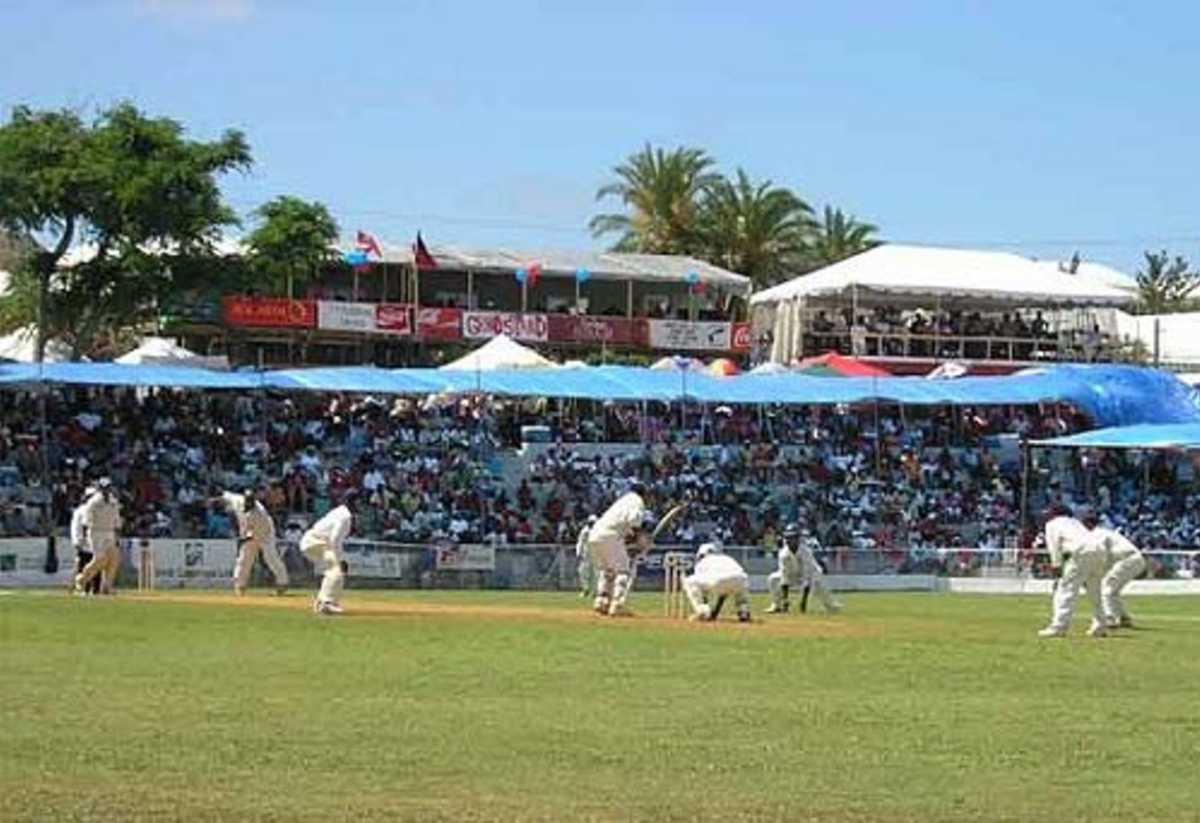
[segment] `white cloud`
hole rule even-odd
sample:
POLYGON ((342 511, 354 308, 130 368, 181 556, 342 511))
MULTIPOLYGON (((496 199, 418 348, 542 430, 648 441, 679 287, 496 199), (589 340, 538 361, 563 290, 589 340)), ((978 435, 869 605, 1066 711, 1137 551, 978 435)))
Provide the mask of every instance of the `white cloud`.
POLYGON ((208 23, 238 23, 249 19, 254 11, 255 0, 135 0, 135 7, 139 14, 150 16, 177 22, 208 23))

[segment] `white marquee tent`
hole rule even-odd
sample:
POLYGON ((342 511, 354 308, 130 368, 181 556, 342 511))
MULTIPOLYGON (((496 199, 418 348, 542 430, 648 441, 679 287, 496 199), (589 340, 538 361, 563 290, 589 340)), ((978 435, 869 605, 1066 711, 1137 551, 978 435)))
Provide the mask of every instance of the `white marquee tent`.
POLYGON ((810 308, 847 308, 884 303, 900 308, 960 308, 984 311, 1009 311, 1015 308, 1073 309, 1123 306, 1136 299, 1131 291, 1101 282, 1099 277, 1074 275, 1060 270, 1057 264, 1040 262, 1011 253, 886 244, 752 295, 751 300, 755 336, 770 328, 773 334, 772 359, 785 362, 801 353, 806 314, 810 308))
POLYGON ((230 365, 226 356, 202 356, 187 349, 166 338, 150 336, 143 338, 139 346, 133 350, 115 359, 116 363, 126 365, 153 365, 195 367, 227 371, 230 365))
POLYGON ((500 335, 493 338, 476 350, 440 368, 446 370, 471 371, 491 371, 503 369, 542 368, 554 368, 557 364, 505 335, 500 335))
POLYGON ((974 298, 987 303, 1006 303, 1025 306, 1116 305, 1130 303, 1134 298, 1129 292, 1086 278, 1080 278, 1018 255, 1000 252, 886 244, 806 275, 801 276, 753 295, 750 303, 755 306, 800 298, 851 298, 853 294, 947 300, 974 298))
MULTIPOLYGON (((5 360, 28 363, 35 362, 37 334, 36 326, 31 324, 0 338, 0 360, 5 360)), ((61 341, 52 339, 47 341, 43 362, 65 362, 71 359, 71 347, 61 341)))

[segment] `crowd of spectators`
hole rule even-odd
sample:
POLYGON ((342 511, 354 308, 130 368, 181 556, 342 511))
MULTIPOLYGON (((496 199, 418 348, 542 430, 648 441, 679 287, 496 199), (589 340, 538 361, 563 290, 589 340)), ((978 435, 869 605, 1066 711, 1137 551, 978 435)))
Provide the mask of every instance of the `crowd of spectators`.
MULTIPOLYGON (((1032 538, 1020 533, 1021 468, 1017 436, 1033 439, 1081 430, 1088 422, 1067 407, 720 407, 479 401, 473 398, 379 398, 359 396, 87 389, 64 390, 47 404, 49 490, 43 489, 37 402, 32 395, 8 393, 0 417, 0 531, 5 537, 44 533, 44 506, 61 534, 88 481, 107 474, 124 493, 127 533, 152 536, 225 537, 232 533, 229 515, 208 502, 220 490, 256 486, 282 528, 301 526, 329 509, 349 487, 363 490, 369 501, 355 527, 356 536, 406 543, 450 541, 531 544, 571 543, 587 515, 601 511, 637 477, 646 485, 652 511, 687 498, 694 503, 666 540, 685 544, 716 537, 730 544, 773 548, 785 523, 799 522, 819 546, 895 553, 895 567, 918 565, 939 548, 1004 548, 1032 538), (521 446, 521 427, 536 423, 549 427, 549 443, 521 446)), ((1091 505, 1112 525, 1145 547, 1189 547, 1200 541, 1200 499, 1189 463, 1160 454, 1083 451, 1039 454, 1028 497, 1031 514, 1055 501, 1091 505)))
POLYGON ((1084 360, 1099 360, 1107 341, 1094 321, 1084 329, 1056 330, 1041 310, 986 313, 976 311, 912 309, 902 311, 891 304, 859 310, 857 316, 849 306, 837 311, 817 310, 810 316, 805 336, 805 351, 812 354, 836 349, 846 354, 878 356, 941 357, 1017 360, 1054 359, 1061 353, 1084 360))

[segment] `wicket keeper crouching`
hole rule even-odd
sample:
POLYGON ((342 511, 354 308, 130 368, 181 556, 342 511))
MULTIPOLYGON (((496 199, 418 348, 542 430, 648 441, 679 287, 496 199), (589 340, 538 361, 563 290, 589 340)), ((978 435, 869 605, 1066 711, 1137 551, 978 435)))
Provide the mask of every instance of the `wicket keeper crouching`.
POLYGON ((739 622, 750 622, 749 581, 747 574, 738 562, 724 553, 719 543, 702 544, 697 551, 695 570, 683 580, 683 589, 693 609, 692 620, 713 621, 717 619, 727 597, 734 596, 739 622), (709 596, 716 598, 714 605, 708 605, 709 596))

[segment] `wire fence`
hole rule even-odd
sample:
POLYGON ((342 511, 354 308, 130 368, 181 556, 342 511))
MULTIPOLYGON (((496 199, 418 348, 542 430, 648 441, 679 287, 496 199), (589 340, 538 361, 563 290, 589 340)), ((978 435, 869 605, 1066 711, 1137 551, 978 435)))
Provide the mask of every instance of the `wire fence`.
MULTIPOLYGON (((346 553, 351 585, 361 587, 531 589, 570 590, 579 586, 579 564, 574 545, 554 544, 410 544, 381 541, 349 541, 346 553)), ((814 548, 814 555, 827 574, 863 576, 888 575, 929 575, 943 577, 1047 578, 1053 576, 1047 555, 1041 550, 1011 547, 1007 548, 948 547, 933 549, 848 547, 814 548)), ((1200 579, 1200 550, 1190 548, 1144 549, 1148 567, 1146 577, 1158 579, 1200 579)), ((658 545, 636 561, 636 588, 654 589, 662 586, 664 555, 673 552, 695 553, 695 545, 658 545)), ((751 577, 768 575, 776 569, 775 551, 761 546, 728 546, 723 550, 739 562, 751 577)), ((313 575, 312 567, 294 549, 287 553, 288 564, 298 576, 313 575)))

